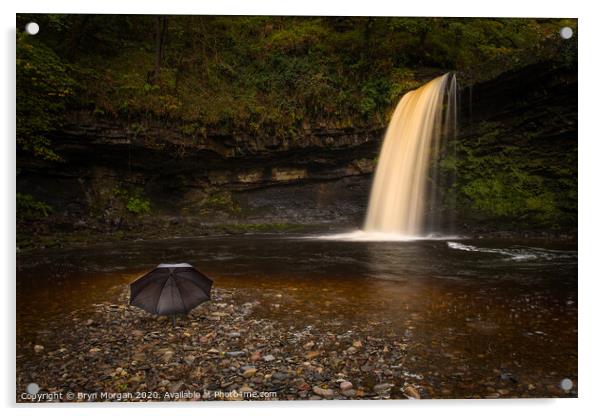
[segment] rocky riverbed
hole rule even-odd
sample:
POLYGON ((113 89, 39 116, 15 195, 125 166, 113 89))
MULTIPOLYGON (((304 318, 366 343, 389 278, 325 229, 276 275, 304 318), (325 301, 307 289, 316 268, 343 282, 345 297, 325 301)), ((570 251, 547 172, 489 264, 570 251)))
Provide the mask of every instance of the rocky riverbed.
POLYGON ((324 328, 307 327, 302 331, 287 331, 286 323, 254 318, 253 311, 259 302, 232 303, 232 290, 215 289, 212 301, 198 307, 189 316, 178 318, 175 328, 167 317, 157 318, 127 304, 127 289, 122 292, 120 304, 105 303, 94 305, 92 310, 76 310, 68 316, 73 325, 63 329, 47 328, 38 335, 46 344, 24 345, 18 354, 17 400, 24 401, 21 395, 33 381, 45 392, 62 394, 66 401, 102 400, 179 400, 183 399, 214 400, 260 399, 265 400, 384 398, 419 398, 429 396, 420 385, 420 376, 406 373, 403 365, 406 355, 403 339, 393 340, 347 332, 337 333, 324 328))
POLYGON ((570 391, 563 391, 560 386, 520 378, 502 367, 487 376, 479 376, 455 358, 453 351, 446 355, 452 367, 438 368, 440 357, 433 361, 433 368, 416 369, 421 355, 428 355, 431 347, 411 340, 412 320, 404 334, 386 330, 388 323, 368 320, 347 328, 335 316, 319 325, 296 326, 284 319, 275 319, 260 311, 268 301, 271 309, 285 308, 283 294, 267 290, 260 300, 242 302, 237 289, 215 288, 212 300, 196 308, 188 317, 178 317, 175 328, 168 317, 156 317, 128 305, 127 285, 122 287, 116 301, 97 304, 71 312, 64 320, 49 322, 32 338, 18 346, 17 367, 17 401, 26 402, 32 400, 24 394, 34 382, 55 401, 269 400, 382 399, 537 397, 576 395, 576 386, 570 391))

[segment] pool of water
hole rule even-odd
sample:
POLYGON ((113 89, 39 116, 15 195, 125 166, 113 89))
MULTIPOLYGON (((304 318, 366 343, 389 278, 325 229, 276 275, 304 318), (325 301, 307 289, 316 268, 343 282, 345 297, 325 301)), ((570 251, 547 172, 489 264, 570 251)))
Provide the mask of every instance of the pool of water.
POLYGON ((506 379, 520 384, 526 393, 531 388, 540 395, 559 395, 558 384, 566 377, 577 383, 577 253, 575 247, 518 242, 436 238, 410 241, 372 241, 318 238, 305 235, 247 235, 132 242, 99 245, 94 247, 50 250, 22 253, 17 256, 17 352, 24 360, 50 321, 67 327, 72 324, 68 314, 104 302, 114 302, 127 284, 159 263, 189 262, 214 280, 214 287, 236 289, 236 302, 260 301, 255 313, 261 318, 273 319, 289 327, 292 334, 310 327, 324 328, 335 334, 359 332, 394 339, 407 345, 409 355, 408 368, 445 396, 456 397, 464 395, 484 380, 506 379))

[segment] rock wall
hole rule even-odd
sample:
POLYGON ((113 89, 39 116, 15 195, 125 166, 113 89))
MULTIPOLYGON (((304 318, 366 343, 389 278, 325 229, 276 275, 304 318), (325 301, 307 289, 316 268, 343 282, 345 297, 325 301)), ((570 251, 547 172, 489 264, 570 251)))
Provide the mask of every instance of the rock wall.
MULTIPOLYGON (((140 201, 149 201, 151 210, 144 217, 146 221, 169 218, 169 223, 180 222, 184 217, 203 224, 234 223, 257 223, 334 224, 338 227, 360 226, 366 208, 372 175, 384 131, 382 125, 370 130, 330 128, 326 126, 305 129, 303 134, 290 138, 256 137, 244 133, 228 135, 217 132, 192 132, 175 122, 146 120, 142 122, 102 118, 83 112, 70 115, 70 121, 53 139, 56 151, 63 159, 59 162, 40 161, 23 154, 18 155, 17 189, 49 204, 54 209, 48 227, 69 230, 79 224, 83 227, 99 222, 107 225, 109 232, 128 223, 140 223, 140 201)), ((519 168, 545 178, 543 186, 555 190, 561 198, 567 188, 574 187, 575 206, 560 203, 564 226, 573 227, 576 222, 576 185, 577 85, 576 68, 560 67, 543 63, 505 74, 496 79, 461 90, 458 182, 452 190, 457 193, 458 226, 465 231, 498 229, 529 228, 530 220, 512 221, 477 207, 475 197, 462 192, 476 176, 487 174, 461 159, 467 155, 502 154, 512 148, 511 160, 519 160, 519 168)))

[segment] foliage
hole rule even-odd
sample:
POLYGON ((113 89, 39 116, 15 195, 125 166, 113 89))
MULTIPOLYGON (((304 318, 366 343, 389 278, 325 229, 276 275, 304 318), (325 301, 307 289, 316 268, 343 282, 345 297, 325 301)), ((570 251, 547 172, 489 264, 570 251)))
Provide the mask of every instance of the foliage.
POLYGON ((576 148, 571 149, 569 144, 564 145, 566 152, 559 156, 549 153, 544 146, 534 147, 533 138, 526 132, 522 132, 523 136, 505 137, 507 130, 503 130, 494 123, 483 123, 479 129, 477 140, 472 136, 457 143, 457 156, 444 159, 440 165, 445 171, 457 169, 456 193, 463 208, 478 213, 488 218, 504 219, 514 223, 521 222, 544 226, 556 226, 560 224, 570 224, 576 221, 577 204, 576 167, 576 148))
POLYGON ((221 192, 210 193, 206 197, 202 202, 202 208, 212 210, 216 210, 229 212, 234 213, 239 213, 241 209, 237 202, 233 198, 231 193, 226 191, 219 191, 221 192))
POLYGON ((16 210, 18 219, 35 219, 41 217, 47 217, 52 211, 52 207, 42 201, 38 200, 29 194, 25 194, 17 192, 16 197, 16 210))
POLYGON ((149 200, 139 196, 131 196, 128 200, 126 205, 126 209, 131 213, 138 215, 142 215, 150 213, 151 211, 150 201, 149 200))
MULTIPOLYGON (((245 133, 267 137, 296 137, 305 126, 327 124, 339 127, 382 126, 388 113, 403 93, 437 74, 452 70, 460 72, 465 83, 490 78, 505 70, 555 56, 563 48, 563 59, 573 59, 572 50, 558 37, 558 28, 568 24, 576 30, 575 20, 538 19, 319 17, 221 16, 169 16, 165 46, 160 58, 161 70, 157 78, 152 73, 157 61, 155 16, 75 15, 37 15, 44 30, 36 41, 20 34, 18 42, 19 61, 17 71, 21 79, 31 78, 25 62, 44 57, 45 66, 34 64, 48 84, 42 90, 41 97, 55 97, 57 90, 71 96, 67 73, 74 79, 79 92, 71 106, 80 109, 88 109, 99 115, 144 119, 179 120, 182 124, 195 127, 193 135, 211 132, 232 134, 245 133)), ((53 116, 35 124, 19 121, 19 128, 36 125, 35 132, 50 132, 53 116)), ((42 140, 36 147, 41 155, 48 148, 47 135, 28 133, 27 138, 42 140)), ((47 101, 26 104, 26 108, 36 109, 34 117, 43 118, 47 101)), ((51 102, 60 111, 63 100, 51 102)), ((20 23, 32 17, 18 15, 20 23)))
POLYGON ((17 36, 17 101, 16 105, 17 119, 17 143, 19 149, 31 153, 40 158, 50 160, 59 160, 58 156, 51 147, 50 134, 55 131, 64 113, 67 98, 72 95, 73 81, 67 73, 67 67, 50 47, 41 42, 36 41, 32 36, 19 32, 17 36))

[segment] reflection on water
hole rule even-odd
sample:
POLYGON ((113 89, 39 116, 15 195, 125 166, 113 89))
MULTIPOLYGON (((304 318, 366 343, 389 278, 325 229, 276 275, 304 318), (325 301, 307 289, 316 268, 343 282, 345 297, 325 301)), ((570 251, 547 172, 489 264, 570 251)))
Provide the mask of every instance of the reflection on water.
POLYGON ((261 318, 271 318, 290 326, 290 331, 301 331, 311 325, 340 335, 351 331, 372 336, 391 337, 407 344, 411 355, 408 365, 444 396, 453 378, 453 395, 464 389, 469 392, 479 379, 511 373, 526 386, 543 382, 555 387, 562 378, 577 380, 577 252, 563 247, 527 247, 523 245, 478 241, 421 240, 408 242, 353 242, 274 236, 232 236, 150 242, 134 242, 73 249, 49 250, 20 254, 17 260, 17 333, 18 355, 26 356, 37 339, 44 335, 45 325, 50 319, 69 328, 71 311, 89 308, 95 303, 114 302, 127 284, 160 262, 189 262, 215 280, 215 287, 237 289, 237 302, 261 301, 257 311, 261 318))

